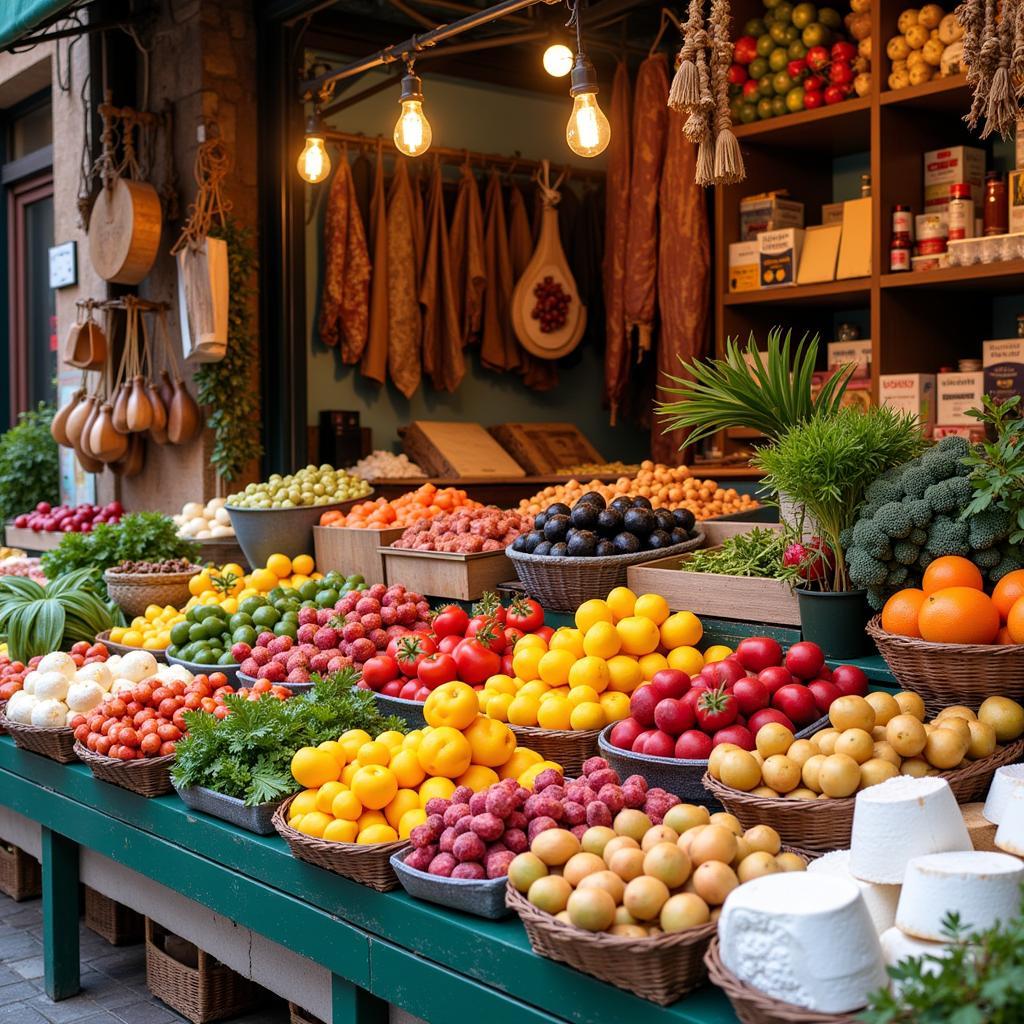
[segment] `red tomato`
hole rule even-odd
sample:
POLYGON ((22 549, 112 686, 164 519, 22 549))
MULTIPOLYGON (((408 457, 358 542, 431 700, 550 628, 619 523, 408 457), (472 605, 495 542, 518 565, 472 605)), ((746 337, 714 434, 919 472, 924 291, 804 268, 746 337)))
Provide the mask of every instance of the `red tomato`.
POLYGON ((77 742, 81 743, 85 743, 90 734, 87 724, 83 723, 74 728, 74 735, 77 742))
POLYGON ((508 645, 504 631, 500 623, 492 618, 474 617, 469 623, 466 633, 466 638, 474 638, 494 653, 503 654, 508 645))
POLYGON ((80 641, 73 644, 69 652, 72 655, 78 654, 85 656, 89 650, 90 644, 86 641, 80 641))
POLYGON ((522 596, 514 598, 507 612, 506 621, 507 626, 525 633, 533 632, 540 628, 544 625, 544 611, 542 605, 533 598, 522 596))
POLYGON ((828 85, 823 93, 825 105, 833 105, 845 99, 845 94, 841 86, 833 82, 833 84, 828 85))
MULTIPOLYGON (((230 709, 224 705, 215 708, 214 715, 217 719, 222 720, 230 714, 230 709)), ((174 732, 179 732, 176 728, 174 732)))
POLYGON ((396 649, 396 659, 398 667, 402 673, 408 676, 415 675, 421 661, 436 650, 436 643, 424 634, 414 633, 398 638, 396 649))
POLYGON ((650 686, 640 686, 631 693, 629 708, 631 716, 642 726, 646 728, 653 726, 655 719, 655 710, 661 698, 656 690, 650 686))
POLYGON ((184 711, 181 709, 177 709, 172 716, 172 724, 176 727, 184 734, 187 730, 187 725, 184 716, 184 711))
POLYGON ((269 692, 273 689, 273 685, 268 679, 259 679, 252 686, 252 691, 258 694, 269 692))
POLYGON ((807 641, 802 641, 792 645, 786 654, 784 663, 786 668, 799 679, 806 680, 817 678, 820 671, 824 664, 824 653, 817 644, 807 641))
POLYGON ((712 739, 705 733, 697 729, 690 729, 680 735, 675 743, 674 754, 676 758, 691 760, 706 760, 710 755, 713 745, 712 739))
POLYGON ((612 745, 620 749, 631 750, 636 739, 643 731, 643 726, 633 718, 628 718, 615 723, 609 735, 609 740, 612 745))
POLYGON ((840 665, 833 670, 831 680, 839 690, 842 695, 850 695, 865 696, 868 691, 868 678, 862 669, 856 666, 848 665, 840 665))
POLYGON ((680 699, 689 691, 691 684, 690 676, 679 670, 666 669, 656 672, 652 677, 650 685, 660 698, 670 697, 680 699))
POLYGON ((217 704, 215 700, 211 697, 204 697, 201 701, 201 707, 204 712, 208 713, 212 713, 216 710, 217 704))
POLYGON ((805 58, 810 68, 818 72, 828 65, 829 61, 829 55, 827 49, 823 46, 813 46, 807 52, 805 58))
POLYGON ((417 701, 424 702, 429 696, 431 691, 427 687, 423 686, 416 691, 415 698, 417 701))
POLYGON ((545 641, 548 645, 555 631, 552 626, 545 625, 539 627, 532 631, 536 635, 545 641))
POLYGON ((150 733, 143 738, 140 744, 140 749, 143 755, 148 757, 157 755, 160 751, 161 743, 159 736, 154 733, 150 733))
POLYGON ((222 685, 215 690, 213 696, 222 698, 228 695, 234 694, 234 688, 228 685, 222 685))
POLYGON ((673 757, 676 741, 674 737, 663 731, 655 729, 647 737, 643 751, 645 755, 668 758, 673 757))
POLYGON ((857 56, 857 48, 853 43, 846 41, 838 41, 832 45, 831 52, 831 57, 832 61, 845 61, 850 62, 854 61, 857 56))
POLYGON ((796 726, 788 717, 776 708, 766 708, 755 712, 748 718, 747 728, 756 736, 757 732, 767 723, 777 723, 783 725, 792 732, 796 732, 796 726))
POLYGON ((161 685, 152 690, 149 701, 152 705, 157 706, 170 697, 175 695, 168 685, 161 685))
POLYGON ((743 84, 742 91, 744 100, 756 103, 760 96, 758 81, 753 79, 749 79, 743 84))
POLYGON ((140 736, 144 736, 156 733, 161 723, 155 719, 149 719, 142 723, 139 729, 140 736))
POLYGON ((812 694, 819 712, 823 715, 827 713, 831 703, 842 695, 839 689, 833 682, 822 679, 810 681, 808 688, 812 694))
POLYGON ((432 620, 432 627, 435 634, 438 638, 454 635, 464 637, 469 624, 469 616, 465 610, 458 605, 451 604, 441 608, 432 620))
POLYGON ((659 730, 673 736, 679 736, 694 725, 695 715, 693 707, 680 699, 667 697, 660 700, 654 710, 654 722, 659 730))
POLYGON ((716 731, 712 738, 713 747, 723 743, 732 743, 747 751, 755 749, 755 739, 748 727, 738 724, 734 724, 716 731))
POLYGON ((369 659, 365 662, 362 670, 363 676, 370 688, 374 690, 379 690, 387 683, 396 679, 400 673, 399 663, 393 658, 386 655, 380 655, 369 659))
POLYGON ((787 65, 787 72, 792 79, 799 82, 807 73, 808 69, 806 59, 790 60, 787 65))
POLYGON ((498 654, 476 639, 465 639, 454 649, 453 656, 457 666, 459 679, 471 685, 484 682, 491 676, 497 674, 501 667, 501 660, 498 654))
POLYGON ((735 656, 746 670, 757 673, 768 667, 781 665, 783 656, 781 647, 776 640, 765 636, 744 638, 737 646, 735 656))
POLYGON ((740 679, 735 684, 733 690, 740 712, 747 715, 768 706, 771 696, 765 684, 756 677, 740 679))
POLYGON ((816 720, 820 715, 814 696, 808 687, 804 685, 793 683, 779 689, 772 697, 772 704, 790 718, 798 726, 807 725, 816 720))
POLYGON ((713 663, 703 669, 701 674, 707 678, 712 688, 721 687, 730 688, 739 680, 746 676, 746 670, 739 660, 731 656, 718 662, 713 663))
POLYGON ((728 80, 731 85, 740 85, 748 79, 747 71, 745 66, 739 63, 733 63, 728 70, 728 80))
POLYGON ((501 673, 513 677, 515 676, 514 666, 513 663, 514 657, 510 650, 508 650, 501 656, 501 673))
POLYGON ((695 706, 697 723, 702 729, 713 733, 735 722, 739 710, 736 698, 722 686, 701 692, 695 706))
POLYGON ((228 684, 229 680, 226 674, 220 671, 216 671, 209 674, 208 681, 213 688, 218 688, 228 684))
MULTIPOLYGON (((182 733, 176 726, 170 723, 165 723, 158 726, 158 734, 162 741, 176 741, 181 738, 182 733)), ((218 717, 224 717, 218 713, 223 710, 226 714, 228 710, 225 706, 217 709, 214 714, 218 717)))
POLYGON ((399 694, 400 699, 415 700, 415 695, 420 686, 418 680, 414 679, 410 679, 402 685, 399 694))
POLYGON ((185 705, 186 709, 193 710, 200 709, 202 698, 199 693, 194 692, 187 695, 185 699, 185 705))
POLYGON ((746 65, 751 63, 758 56, 757 51, 757 39, 751 35, 745 35, 740 37, 735 41, 734 48, 734 59, 741 64, 746 65))
POLYGON ((176 749, 176 743, 172 741, 161 743, 160 756, 169 756, 174 754, 176 749))
POLYGON ((178 708, 174 698, 169 698, 160 702, 158 709, 158 714, 165 719, 170 719, 178 708))
POLYGON ((449 654, 436 652, 420 660, 416 674, 420 683, 432 690, 444 683, 458 679, 458 668, 454 657, 449 654))
POLYGON ((397 678, 388 682, 378 691, 384 695, 394 697, 399 697, 403 683, 397 678))
POLYGON ((440 638, 437 644, 437 652, 449 654, 453 652, 463 638, 457 634, 453 634, 440 638))
POLYGON ((103 706, 103 713, 111 717, 120 717, 124 715, 127 709, 124 701, 118 697, 116 697, 106 702, 103 706))
POLYGON ((768 690, 770 695, 777 691, 780 687, 796 681, 792 673, 786 668, 782 666, 772 666, 760 671, 756 678, 765 685, 768 690))

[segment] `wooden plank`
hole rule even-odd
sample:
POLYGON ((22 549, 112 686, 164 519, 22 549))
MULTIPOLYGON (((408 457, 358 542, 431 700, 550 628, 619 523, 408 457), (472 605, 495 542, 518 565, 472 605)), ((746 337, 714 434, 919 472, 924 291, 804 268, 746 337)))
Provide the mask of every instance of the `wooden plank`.
POLYGON ((386 582, 386 570, 380 549, 400 537, 404 531, 401 527, 379 530, 313 526, 316 565, 319 571, 326 573, 333 569, 346 575, 361 574, 368 583, 386 582))
POLYGON ((445 599, 469 601, 479 599, 485 591, 494 591, 499 583, 516 578, 515 567, 503 550, 465 555, 455 553, 423 551, 413 549, 388 547, 382 550, 386 578, 400 581, 411 591, 445 599))
POLYGON ((58 1001, 77 995, 80 989, 78 844, 69 838, 44 826, 41 833, 42 868, 44 983, 46 992, 51 1000, 58 1001))
POLYGON ((412 422, 403 433, 403 447, 410 458, 425 470, 433 474, 461 477, 470 476, 489 477, 493 476, 522 477, 526 474, 519 465, 479 423, 419 420, 412 422))
POLYGON ((7 546, 14 547, 29 551, 47 551, 56 549, 65 535, 61 532, 47 531, 37 531, 27 528, 19 528, 7 523, 5 530, 5 542, 7 546))
POLYGON ((566 467, 584 464, 603 464, 604 459, 574 423, 554 423, 507 423, 488 427, 488 431, 516 460, 528 474, 556 474, 566 467))

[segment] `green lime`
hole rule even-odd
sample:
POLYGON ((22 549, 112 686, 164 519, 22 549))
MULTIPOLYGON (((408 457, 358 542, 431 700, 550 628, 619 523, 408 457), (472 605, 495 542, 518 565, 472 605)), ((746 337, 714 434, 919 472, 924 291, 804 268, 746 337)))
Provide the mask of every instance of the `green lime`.
POLYGON ((729 108, 730 112, 730 118, 734 124, 740 122, 742 114, 743 100, 742 95, 736 95, 730 102, 729 108))
POLYGON ((793 86, 793 80, 785 70, 778 72, 773 78, 773 86, 774 90, 777 95, 784 96, 793 86))
POLYGON ((775 41, 768 32, 757 39, 756 49, 759 56, 767 58, 775 47, 775 41))
POLYGON ((223 666, 233 665, 237 664, 233 656, 230 651, 224 651, 217 659, 215 663, 218 665, 223 666))
POLYGON ((803 87, 798 86, 787 93, 785 97, 787 110, 790 112, 797 112, 804 109, 804 91, 803 87))
POLYGON ((748 65, 748 73, 750 78, 755 80, 759 79, 770 71, 770 67, 766 58, 762 57, 758 57, 748 65))
POLYGON ((793 9, 793 4, 786 0, 782 0, 773 7, 773 16, 776 21, 787 22, 791 21, 793 9))
POLYGON ((744 24, 744 34, 757 38, 765 33, 766 27, 763 19, 757 18, 751 18, 744 24))
POLYGON ((273 631, 276 636, 288 636, 295 640, 297 632, 297 624, 283 620, 273 626, 273 631))
POLYGON ((266 605, 265 600, 260 597, 252 596, 244 599, 239 605, 238 611, 251 617, 258 609, 266 605))
POLYGON ((744 124, 748 124, 757 120, 757 108, 752 102, 744 102, 741 109, 740 115, 740 119, 744 124))
POLYGON ((212 650, 208 648, 196 652, 194 656, 191 660, 200 665, 211 665, 216 664, 216 657, 212 650))
POLYGON ((792 22, 794 26, 801 30, 811 23, 818 19, 818 12, 814 4, 809 2, 800 2, 793 8, 791 16, 792 22))
POLYGON ((774 21, 769 30, 769 34, 776 45, 780 45, 785 42, 786 30, 792 26, 779 21, 774 21))
POLYGON ((799 39, 789 44, 787 51, 787 55, 790 60, 800 60, 806 57, 807 48, 799 39))
POLYGON ((830 45, 831 39, 831 31, 820 22, 814 22, 803 29, 801 38, 804 45, 809 48, 820 45, 825 46, 830 45))
POLYGON ((171 657, 180 657, 179 650, 180 650, 179 646, 172 643, 166 649, 165 653, 171 657))
POLYGON ((317 605, 321 608, 328 608, 334 605, 339 600, 339 594, 337 590, 329 588, 320 592, 316 600, 317 605))
POLYGON ((200 621, 189 626, 188 636, 190 641, 195 641, 205 639, 207 635, 205 623, 200 621))
POLYGON ((787 113, 786 100, 784 95, 777 95, 771 99, 772 110, 773 116, 780 116, 787 113))
POLYGON ((177 645, 187 643, 190 638, 189 633, 190 625, 187 621, 177 623, 170 629, 170 639, 172 644, 177 645))
POLYGON ((252 617, 253 625, 259 627, 272 627, 280 620, 281 614, 277 609, 272 606, 267 606, 256 611, 252 617))
POLYGON ((842 25, 842 18, 838 11, 830 7, 823 7, 818 10, 817 19, 824 26, 834 31, 840 29, 842 25))
POLYGON ((251 646, 255 645, 257 637, 257 631, 251 626, 243 625, 235 628, 231 635, 232 643, 245 643, 251 646))
POLYGON ((758 89, 761 97, 769 97, 774 94, 773 77, 771 74, 765 74, 758 79, 758 89))
POLYGON ((353 574, 345 578, 345 582, 352 585, 360 585, 365 583, 364 577, 360 574, 353 574))
POLYGON ((800 30, 791 24, 786 26, 783 36, 783 43, 787 46, 800 39, 800 30))
POLYGON ((772 101, 766 97, 762 97, 758 102, 756 108, 757 115, 759 119, 768 119, 773 116, 772 101))
POLYGON ((304 602, 310 601, 314 601, 318 592, 318 585, 317 581, 310 580, 303 584, 299 589, 299 593, 304 602))
POLYGON ((295 611, 286 611, 282 616, 282 620, 280 621, 289 622, 298 625, 298 613, 295 611))
POLYGON ((783 47, 778 47, 772 51, 769 60, 769 65, 772 72, 777 73, 786 69, 788 62, 787 50, 783 47))
POLYGON ((231 616, 228 624, 230 629, 234 630, 244 626, 252 626, 252 618, 249 614, 238 612, 231 616))

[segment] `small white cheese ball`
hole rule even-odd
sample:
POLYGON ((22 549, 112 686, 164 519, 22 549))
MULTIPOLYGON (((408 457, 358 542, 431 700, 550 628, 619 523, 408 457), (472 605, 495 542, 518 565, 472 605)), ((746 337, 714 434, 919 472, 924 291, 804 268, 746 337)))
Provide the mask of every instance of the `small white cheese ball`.
POLYGON ((68 709, 62 700, 50 699, 44 699, 38 701, 31 710, 31 725, 41 728, 60 728, 65 726, 68 709))
POLYGON ((223 526, 231 526, 230 516, 226 508, 220 505, 213 514, 214 520, 219 524, 223 526))
POLYGON ((133 680, 122 677, 114 680, 109 693, 109 697, 116 697, 133 690, 136 684, 133 680))
POLYGON ((95 682, 104 693, 109 690, 114 677, 110 669, 105 663, 94 662, 79 669, 75 677, 75 682, 95 682))
POLYGON ((207 502, 206 509, 206 513, 213 513, 220 509, 225 507, 226 503, 226 497, 214 497, 207 502))
POLYGON ((25 675, 23 682, 22 691, 29 694, 34 694, 35 682, 40 673, 36 670, 32 670, 25 675))
POLYGON ((117 678, 121 676, 120 667, 122 659, 122 655, 116 654, 110 656, 103 664, 109 669, 113 678, 117 678))
POLYGON ((211 537, 223 537, 232 536, 234 533, 233 529, 228 525, 223 525, 217 521, 211 528, 209 532, 211 537))
POLYGON ((40 673, 59 672, 69 681, 74 677, 78 667, 69 654, 60 651, 48 654, 42 658, 37 668, 40 673))
POLYGON ((162 678, 169 680, 180 680, 185 683, 189 683, 194 679, 194 675, 185 666, 176 664, 170 666, 164 673, 162 678))
POLYGON ((181 515, 187 518, 194 518, 203 514, 203 504, 196 502, 188 502, 184 504, 181 515))
POLYGON ((6 705, 5 714, 7 718, 16 723, 27 725, 31 724, 32 710, 38 701, 34 695, 22 690, 13 694, 6 705))
POLYGON ((136 682, 140 682, 144 679, 155 674, 158 668, 157 660, 149 651, 137 650, 123 656, 120 668, 121 675, 136 682))
POLYGON ((70 710, 83 713, 96 708, 102 701, 104 697, 104 690, 97 682, 89 680, 73 682, 68 689, 66 697, 66 704, 70 710))
POLYGON ((42 670, 35 681, 33 693, 40 701, 49 700, 64 701, 68 690, 69 680, 60 671, 48 671, 42 670))

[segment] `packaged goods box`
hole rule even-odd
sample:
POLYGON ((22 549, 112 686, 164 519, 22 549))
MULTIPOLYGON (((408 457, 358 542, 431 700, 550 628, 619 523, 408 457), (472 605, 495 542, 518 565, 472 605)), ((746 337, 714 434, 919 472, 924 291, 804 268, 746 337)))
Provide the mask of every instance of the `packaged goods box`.
POLYGON ((788 228, 780 230, 763 232, 758 237, 760 249, 759 258, 761 286, 765 288, 794 285, 804 239, 804 230, 799 228, 788 228))
POLYGON ((979 421, 968 415, 969 410, 980 408, 984 389, 984 372, 958 373, 938 373, 936 380, 937 387, 936 418, 937 423, 946 426, 956 425, 963 426, 977 425, 979 421))
MULTIPOLYGON (((872 405, 871 382, 870 377, 852 377, 848 381, 840 403, 843 407, 855 407, 864 411, 872 405)), ((812 375, 811 388, 811 397, 815 399, 826 383, 834 375, 834 371, 817 371, 812 375)))
POLYGON ((928 432, 936 421, 935 414, 936 374, 890 374, 880 375, 879 384, 880 404, 889 406, 900 412, 917 416, 922 427, 928 432))
POLYGON ((755 240, 738 242, 729 244, 729 253, 728 276, 730 292, 743 292, 760 289, 759 262, 760 251, 759 242, 755 240))
POLYGON ((787 228, 804 228, 804 204, 778 195, 770 194, 760 194, 746 197, 740 200, 740 241, 754 241, 760 233, 787 228))
POLYGON ((924 153, 924 205, 927 212, 944 212, 948 205, 950 185, 960 183, 969 183, 976 213, 981 210, 984 190, 985 150, 963 146, 955 146, 931 151, 924 153))
POLYGON ((828 368, 833 371, 837 370, 852 363, 856 367, 852 375, 853 379, 870 378, 872 357, 872 344, 870 339, 858 339, 854 340, 829 343, 827 347, 828 368))
POLYGON ((995 401, 1005 400, 1016 395, 1024 395, 1024 338, 1012 338, 982 341, 983 357, 984 389, 995 401))

